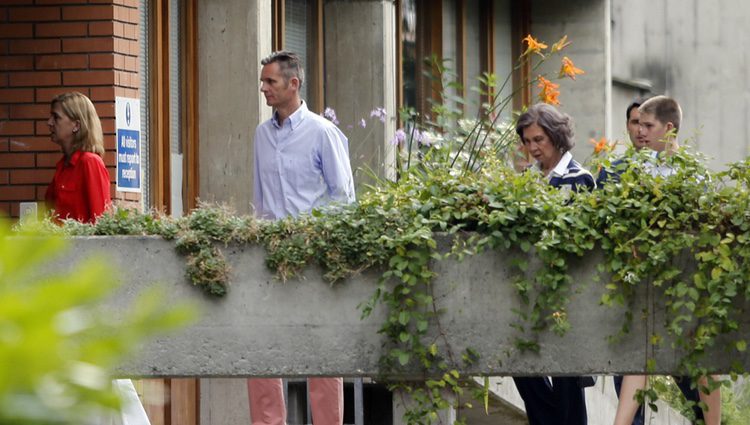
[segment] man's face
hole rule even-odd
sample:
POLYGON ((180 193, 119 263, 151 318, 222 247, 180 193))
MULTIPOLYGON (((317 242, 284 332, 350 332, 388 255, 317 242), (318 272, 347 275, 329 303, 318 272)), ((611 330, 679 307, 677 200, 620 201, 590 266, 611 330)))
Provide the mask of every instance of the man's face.
POLYGON ((638 136, 639 130, 639 119, 640 115, 639 111, 637 107, 633 107, 630 112, 628 117, 627 124, 627 129, 629 136, 630 140, 634 147, 638 150, 642 149, 647 146, 641 141, 640 141, 638 136))
POLYGON ((663 123, 655 118, 654 114, 646 113, 640 113, 639 120, 639 125, 638 136, 639 142, 643 144, 643 146, 658 152, 664 151, 667 145, 667 141, 665 137, 668 132, 673 129, 673 125, 671 122, 663 123))
POLYGON ((267 105, 276 108, 283 107, 294 101, 296 92, 300 81, 296 78, 292 78, 287 81, 285 80, 278 63, 274 62, 263 66, 260 81, 261 81, 260 90, 265 96, 267 105))

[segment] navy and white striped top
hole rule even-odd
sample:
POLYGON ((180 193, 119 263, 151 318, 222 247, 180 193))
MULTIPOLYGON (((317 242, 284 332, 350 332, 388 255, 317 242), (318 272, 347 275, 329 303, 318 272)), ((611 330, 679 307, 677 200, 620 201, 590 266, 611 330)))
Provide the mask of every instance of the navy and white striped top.
POLYGON ((588 190, 596 188, 596 184, 592 175, 589 171, 583 168, 578 162, 574 160, 570 152, 565 152, 558 163, 548 176, 550 185, 566 190, 570 190, 577 192, 583 189, 588 190))

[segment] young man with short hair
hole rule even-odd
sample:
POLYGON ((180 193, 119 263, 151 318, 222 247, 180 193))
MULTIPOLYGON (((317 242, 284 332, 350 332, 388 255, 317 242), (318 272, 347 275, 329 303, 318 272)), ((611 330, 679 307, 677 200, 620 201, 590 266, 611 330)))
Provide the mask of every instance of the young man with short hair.
MULTIPOLYGON (((661 152, 674 153, 679 147, 677 136, 682 118, 682 111, 678 101, 666 96, 656 96, 643 103, 638 109, 640 114, 639 118, 638 139, 643 146, 654 151, 654 156, 658 156, 661 152)), ((704 411, 696 407, 694 411, 699 419, 703 419, 706 425, 721 425, 721 400, 720 389, 715 390, 708 394, 699 391, 696 398, 696 391, 690 388, 690 377, 674 377, 678 385, 687 398, 693 401, 699 399, 706 404, 708 409, 704 411)), ((630 425, 639 406, 634 398, 637 391, 645 388, 647 379, 646 375, 630 375, 623 378, 620 399, 614 423, 616 425, 630 425)), ((669 165, 652 164, 645 168, 651 175, 669 176, 675 171, 669 165)), ((700 379, 699 386, 708 385, 705 377, 700 379)))

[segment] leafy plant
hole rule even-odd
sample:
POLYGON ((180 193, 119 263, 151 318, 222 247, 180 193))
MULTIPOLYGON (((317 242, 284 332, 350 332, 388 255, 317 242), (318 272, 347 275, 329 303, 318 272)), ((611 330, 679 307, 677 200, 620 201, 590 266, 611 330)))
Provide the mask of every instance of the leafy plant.
POLYGON ((162 302, 165 294, 155 291, 144 292, 118 321, 113 321, 110 314, 104 314, 102 303, 117 288, 110 272, 100 261, 88 260, 80 263, 70 273, 43 273, 43 266, 65 249, 66 242, 63 238, 25 230, 13 235, 3 224, 0 228, 0 348, 0 389, 0 423, 27 424, 78 424, 101 412, 119 409, 119 397, 112 385, 110 371, 145 338, 175 329, 190 321, 195 313, 186 305, 165 308, 162 302))

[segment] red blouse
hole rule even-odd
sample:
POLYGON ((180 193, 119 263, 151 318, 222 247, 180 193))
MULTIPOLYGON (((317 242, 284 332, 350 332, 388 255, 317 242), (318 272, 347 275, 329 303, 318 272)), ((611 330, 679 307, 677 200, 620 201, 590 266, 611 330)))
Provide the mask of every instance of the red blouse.
POLYGON ((92 223, 111 204, 109 174, 101 157, 94 153, 88 152, 76 151, 72 155, 68 164, 65 164, 65 156, 57 162, 55 175, 46 192, 45 199, 48 205, 54 208, 56 216, 62 219, 74 219, 78 221, 92 223))

